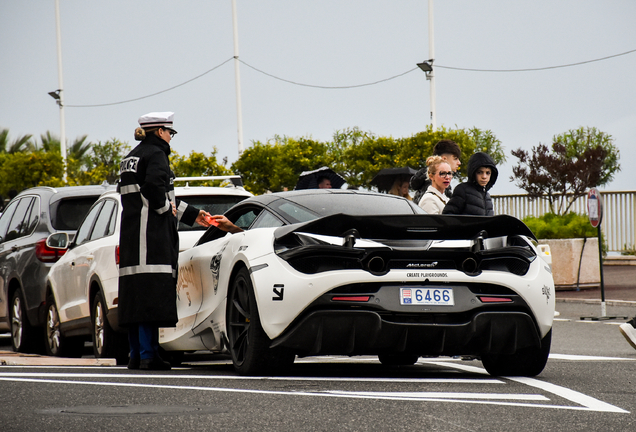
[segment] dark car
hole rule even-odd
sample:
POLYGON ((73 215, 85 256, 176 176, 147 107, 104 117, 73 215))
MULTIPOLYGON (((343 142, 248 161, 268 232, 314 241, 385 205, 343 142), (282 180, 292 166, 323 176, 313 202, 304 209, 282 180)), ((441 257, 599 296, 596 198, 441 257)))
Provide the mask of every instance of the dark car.
POLYGON ((115 187, 106 185, 98 186, 79 186, 55 188, 44 186, 31 188, 21 192, 8 204, 0 217, 0 331, 11 331, 13 350, 21 352, 44 352, 44 325, 46 318, 46 301, 45 297, 46 277, 51 266, 65 251, 49 248, 46 244, 46 239, 52 232, 63 231, 74 235, 79 225, 92 205, 102 193, 115 187))

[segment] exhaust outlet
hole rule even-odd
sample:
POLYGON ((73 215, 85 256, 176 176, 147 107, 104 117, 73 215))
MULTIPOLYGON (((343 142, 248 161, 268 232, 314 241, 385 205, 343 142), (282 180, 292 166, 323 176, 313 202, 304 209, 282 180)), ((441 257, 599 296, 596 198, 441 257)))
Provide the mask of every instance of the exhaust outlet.
POLYGON ((385 271, 385 263, 384 259, 378 256, 375 256, 368 261, 367 266, 370 272, 375 273, 384 273, 385 271))
POLYGON ((474 274, 478 273, 478 266, 476 260, 472 258, 468 258, 463 261, 462 265, 462 269, 465 273, 470 274, 474 274))

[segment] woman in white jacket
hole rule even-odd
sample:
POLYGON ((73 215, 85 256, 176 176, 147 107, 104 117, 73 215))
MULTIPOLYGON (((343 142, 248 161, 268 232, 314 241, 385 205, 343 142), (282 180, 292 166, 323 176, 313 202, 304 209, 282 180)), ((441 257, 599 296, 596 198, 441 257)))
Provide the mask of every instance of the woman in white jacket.
POLYGON ((427 159, 426 164, 428 168, 428 176, 432 183, 423 195, 418 205, 429 214, 441 214, 445 206, 449 199, 444 192, 449 185, 453 175, 449 164, 443 160, 440 156, 432 156, 427 159))

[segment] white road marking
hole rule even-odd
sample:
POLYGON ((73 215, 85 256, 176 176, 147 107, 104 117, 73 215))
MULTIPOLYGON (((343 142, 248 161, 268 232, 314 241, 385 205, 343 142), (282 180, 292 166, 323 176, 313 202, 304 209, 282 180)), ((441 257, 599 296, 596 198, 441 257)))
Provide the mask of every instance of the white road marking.
MULTIPOLYGON (((328 381, 408 382, 423 383, 439 382, 448 383, 464 383, 463 379, 446 379, 430 381, 429 379, 410 379, 344 378, 336 379, 330 378, 294 377, 246 377, 224 376, 172 375, 103 374, 43 373, 0 372, 0 381, 5 381, 60 384, 166 389, 276 395, 337 397, 353 399, 398 400, 406 401, 460 403, 574 410, 603 412, 628 413, 627 411, 576 391, 532 378, 508 377, 506 379, 537 388, 568 400, 581 406, 556 405, 522 402, 516 401, 540 401, 551 400, 545 396, 534 394, 473 393, 461 392, 356 392, 333 390, 303 391, 279 391, 174 385, 112 382, 74 381, 49 378, 103 378, 107 379, 122 378, 140 378, 203 379, 232 380, 236 379, 251 380, 328 381)), ((420 361, 420 363, 446 367, 483 375, 488 375, 485 369, 449 361, 420 361)), ((471 380, 471 383, 502 383, 501 379, 471 380)))
POLYGON ((522 377, 510 377, 511 380, 537 388, 544 390, 584 406, 593 411, 604 412, 629 413, 628 411, 622 409, 592 397, 576 391, 547 382, 532 378, 522 377))
MULTIPOLYGON (((521 377, 504 377, 507 379, 544 390, 571 401, 572 402, 582 405, 582 407, 563 406, 555 405, 533 405, 542 407, 566 409, 573 409, 603 412, 628 413, 630 412, 579 392, 560 386, 533 378, 521 377)), ((459 364, 448 363, 448 367, 476 373, 487 374, 486 370, 478 367, 459 364)), ((438 365, 444 365, 444 362, 429 362, 438 365)))
POLYGON ((549 354, 549 359, 559 360, 580 361, 632 361, 636 360, 636 358, 624 358, 612 357, 596 356, 578 355, 556 354, 549 354))
POLYGON ((394 397, 398 396, 402 398, 413 399, 429 399, 434 398, 451 399, 449 398, 466 399, 497 400, 522 400, 549 401, 550 399, 542 395, 536 394, 516 394, 494 393, 451 392, 369 392, 339 391, 334 390, 332 391, 325 391, 325 393, 334 394, 360 396, 387 397, 394 397))
POLYGON ((189 379, 214 380, 278 381, 307 381, 330 382, 367 382, 390 383, 447 383, 451 384, 455 383, 460 384, 505 384, 504 381, 494 378, 490 379, 446 378, 363 378, 321 377, 279 377, 265 376, 261 377, 249 376, 202 375, 182 375, 128 374, 66 373, 43 373, 21 372, 0 372, 0 377, 37 378, 124 378, 128 379, 132 377, 137 378, 170 379, 180 380, 189 379))

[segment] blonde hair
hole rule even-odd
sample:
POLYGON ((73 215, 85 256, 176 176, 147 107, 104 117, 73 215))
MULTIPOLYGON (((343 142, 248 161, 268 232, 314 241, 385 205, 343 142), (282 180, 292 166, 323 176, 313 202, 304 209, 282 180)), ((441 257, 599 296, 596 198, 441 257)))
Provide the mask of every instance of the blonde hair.
POLYGON ((431 178, 436 174, 438 170, 438 166, 442 163, 448 163, 440 156, 435 155, 427 158, 426 162, 427 168, 428 166, 427 173, 429 179, 433 179, 431 178))
POLYGON ((392 187, 388 192, 388 194, 397 195, 395 196, 400 196, 409 200, 412 200, 408 192, 404 195, 403 196, 400 192, 401 186, 405 183, 409 183, 409 178, 404 176, 398 176, 394 181, 392 187))
POLYGON ((139 141, 143 141, 149 133, 155 132, 159 129, 158 127, 154 128, 149 128, 145 129, 141 127, 137 127, 134 132, 134 136, 135 140, 139 141))

